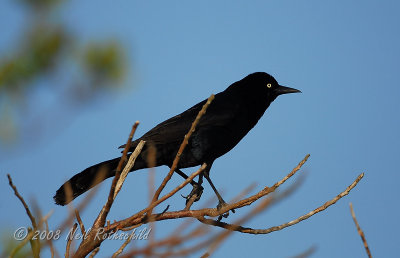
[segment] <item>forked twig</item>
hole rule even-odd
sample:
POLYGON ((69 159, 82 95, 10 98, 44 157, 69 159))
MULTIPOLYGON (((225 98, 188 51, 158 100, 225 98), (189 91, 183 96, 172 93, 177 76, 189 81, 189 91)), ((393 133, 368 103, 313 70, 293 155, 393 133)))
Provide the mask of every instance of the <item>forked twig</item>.
POLYGON ((214 220, 206 219, 201 218, 200 222, 216 226, 230 230, 251 234, 268 234, 272 232, 281 230, 287 227, 292 226, 326 209, 330 206, 334 204, 340 199, 348 194, 358 183, 363 177, 365 173, 361 173, 355 180, 352 184, 348 186, 345 190, 329 201, 320 206, 304 215, 299 217, 296 219, 283 224, 265 229, 255 229, 239 226, 241 225, 232 225, 227 223, 215 221, 214 220))

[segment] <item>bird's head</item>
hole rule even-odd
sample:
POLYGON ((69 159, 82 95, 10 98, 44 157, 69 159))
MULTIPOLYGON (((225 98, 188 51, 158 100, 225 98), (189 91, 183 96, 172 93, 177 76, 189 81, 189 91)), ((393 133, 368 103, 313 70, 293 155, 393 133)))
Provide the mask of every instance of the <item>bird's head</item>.
POLYGON ((256 93, 262 94, 265 99, 265 97, 271 101, 276 100, 274 99, 280 95, 291 93, 300 93, 301 91, 296 89, 284 86, 278 84, 274 77, 264 72, 257 72, 247 76, 242 80, 246 86, 254 89, 256 93))

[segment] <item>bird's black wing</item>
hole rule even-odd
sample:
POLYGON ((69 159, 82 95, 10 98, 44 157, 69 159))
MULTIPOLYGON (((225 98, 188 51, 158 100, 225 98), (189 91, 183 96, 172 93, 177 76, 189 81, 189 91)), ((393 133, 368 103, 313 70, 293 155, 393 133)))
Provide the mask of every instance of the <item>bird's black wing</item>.
MULTIPOLYGON (((155 145, 177 143, 182 142, 185 134, 187 134, 193 122, 201 109, 207 100, 204 100, 185 111, 159 124, 147 132, 142 137, 135 141, 135 143, 140 140, 151 142, 155 145)), ((223 127, 229 124, 230 121, 234 118, 238 104, 229 100, 221 93, 215 95, 215 98, 208 108, 205 115, 201 118, 197 128, 206 127, 208 128, 213 127, 223 127)), ((123 144, 120 148, 124 148, 123 144)), ((133 144, 134 147, 137 144, 133 144)))

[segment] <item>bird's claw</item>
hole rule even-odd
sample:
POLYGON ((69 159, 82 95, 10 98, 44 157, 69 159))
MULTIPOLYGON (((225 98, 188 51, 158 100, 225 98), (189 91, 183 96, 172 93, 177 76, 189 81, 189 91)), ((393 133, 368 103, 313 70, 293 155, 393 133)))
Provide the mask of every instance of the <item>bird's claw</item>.
POLYGON ((192 197, 195 197, 194 202, 196 202, 201 199, 200 198, 203 192, 204 188, 200 185, 194 185, 192 190, 189 195, 185 196, 181 195, 182 197, 186 199, 186 205, 192 197))
MULTIPOLYGON (((229 210, 223 214, 222 214, 218 217, 217 221, 221 221, 222 219, 223 218, 227 218, 229 215, 229 211, 232 211, 232 213, 235 213, 235 209, 230 209, 232 210, 229 210)), ((220 208, 224 208, 222 207, 229 205, 224 201, 222 200, 221 202, 220 200, 217 206, 217 209, 218 211, 222 209, 220 208)))

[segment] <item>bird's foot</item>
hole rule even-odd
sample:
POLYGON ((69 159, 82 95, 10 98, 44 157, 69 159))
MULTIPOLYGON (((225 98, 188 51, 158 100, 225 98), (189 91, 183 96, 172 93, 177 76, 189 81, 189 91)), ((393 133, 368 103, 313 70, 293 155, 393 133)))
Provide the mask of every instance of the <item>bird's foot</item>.
POLYGON ((193 185, 193 188, 189 195, 185 196, 182 195, 182 197, 186 199, 186 205, 193 197, 194 199, 193 203, 194 202, 196 202, 201 199, 200 198, 203 192, 204 188, 200 185, 196 184, 198 185, 193 185))
MULTIPOLYGON (((229 211, 232 211, 232 213, 235 213, 235 209, 230 209, 232 210, 229 210, 223 214, 218 217, 217 221, 221 221, 223 217, 224 218, 227 218, 229 215, 229 211)), ((228 205, 224 200, 220 200, 217 206, 217 210, 221 210, 222 207, 223 209, 223 207, 228 205)))

